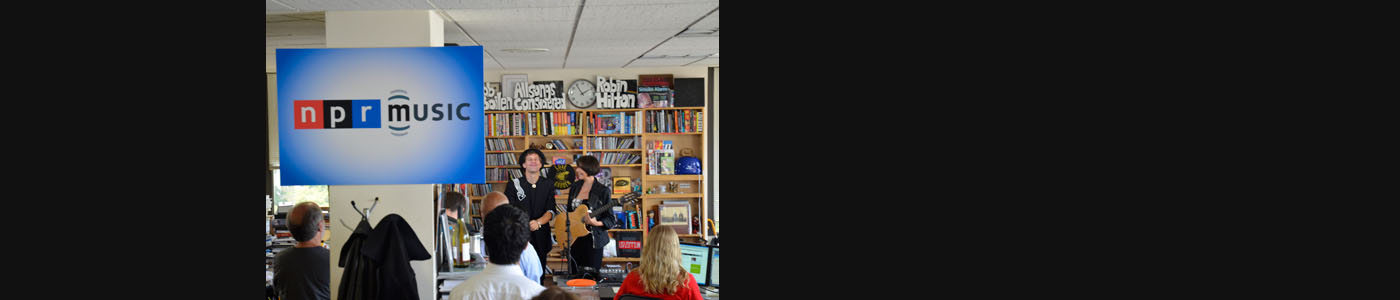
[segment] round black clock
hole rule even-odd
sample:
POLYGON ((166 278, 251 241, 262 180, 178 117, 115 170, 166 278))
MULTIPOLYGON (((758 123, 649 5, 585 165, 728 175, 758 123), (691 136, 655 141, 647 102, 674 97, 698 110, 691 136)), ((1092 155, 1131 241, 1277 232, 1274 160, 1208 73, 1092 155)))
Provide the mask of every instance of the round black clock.
POLYGON ((567 92, 570 103, 577 108, 587 108, 592 106, 595 102, 596 98, 594 84, 586 79, 579 79, 572 82, 567 92))

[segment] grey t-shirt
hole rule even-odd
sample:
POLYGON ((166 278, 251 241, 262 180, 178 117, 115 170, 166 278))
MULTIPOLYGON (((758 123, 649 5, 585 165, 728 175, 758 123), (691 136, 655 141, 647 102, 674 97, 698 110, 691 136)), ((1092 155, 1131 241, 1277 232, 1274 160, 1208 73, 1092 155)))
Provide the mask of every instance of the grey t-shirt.
POLYGON ((274 272, 273 285, 280 298, 284 300, 318 299, 330 299, 329 290, 329 283, 330 261, 329 250, 323 247, 314 247, 310 248, 292 248, 286 249, 277 254, 273 264, 274 272))

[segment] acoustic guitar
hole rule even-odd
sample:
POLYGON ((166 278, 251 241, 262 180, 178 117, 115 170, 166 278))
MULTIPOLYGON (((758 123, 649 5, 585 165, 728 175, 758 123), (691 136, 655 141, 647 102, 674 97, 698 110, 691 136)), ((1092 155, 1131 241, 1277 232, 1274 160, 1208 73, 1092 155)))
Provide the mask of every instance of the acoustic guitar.
MULTIPOLYGON (((571 202, 576 208, 572 212, 568 213, 569 220, 575 227, 584 223, 581 221, 588 217, 597 219, 605 214, 613 213, 612 207, 619 205, 632 205, 636 203, 642 194, 636 192, 631 192, 621 197, 616 201, 612 201, 598 208, 589 208, 583 201, 571 202)), ((590 230, 597 226, 584 225, 580 231, 577 227, 570 229, 571 236, 567 237, 570 243, 580 237, 593 232, 590 230)), ((594 236, 595 241, 601 237, 594 236)), ((623 220, 618 220, 618 222, 623 222, 623 220)))

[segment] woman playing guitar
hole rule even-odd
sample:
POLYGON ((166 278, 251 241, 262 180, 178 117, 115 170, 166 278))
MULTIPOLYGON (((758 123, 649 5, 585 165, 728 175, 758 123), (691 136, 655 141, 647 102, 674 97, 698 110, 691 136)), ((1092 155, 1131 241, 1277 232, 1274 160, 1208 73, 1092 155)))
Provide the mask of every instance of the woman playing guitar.
MULTIPOLYGON (((596 273, 602 263, 602 250, 609 242, 608 230, 617 222, 616 216, 609 211, 595 218, 585 213, 580 221, 586 225, 589 233, 580 237, 572 244, 570 253, 580 268, 590 273, 596 273)), ((600 169, 598 158, 591 156, 581 156, 576 161, 575 171, 579 180, 572 183, 569 190, 569 198, 572 203, 578 203, 591 208, 599 208, 611 210, 613 199, 611 199, 611 189, 601 183, 596 182, 596 176, 600 169)), ((592 215, 598 215, 596 210, 592 215)))

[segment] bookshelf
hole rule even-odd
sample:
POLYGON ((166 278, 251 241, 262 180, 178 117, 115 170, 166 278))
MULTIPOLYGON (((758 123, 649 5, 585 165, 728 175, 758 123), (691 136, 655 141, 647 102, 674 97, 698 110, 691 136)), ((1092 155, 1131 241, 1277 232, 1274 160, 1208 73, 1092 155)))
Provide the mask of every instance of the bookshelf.
MULTIPOLYGON (((574 156, 592 154, 599 157, 602 167, 610 169, 612 177, 627 177, 644 188, 642 198, 637 205, 628 206, 623 209, 638 211, 640 229, 614 229, 609 232, 630 231, 647 233, 648 209, 654 209, 661 201, 684 200, 691 202, 692 215, 699 215, 702 221, 708 219, 705 203, 704 182, 701 175, 650 175, 649 170, 647 144, 656 141, 671 141, 678 158, 681 149, 692 149, 691 156, 704 159, 705 132, 664 132, 650 129, 648 125, 661 120, 661 116, 672 116, 671 120, 681 121, 677 112, 703 113, 704 107, 665 108, 582 110, 485 111, 487 154, 505 154, 517 156, 531 145, 553 144, 554 140, 559 140, 565 149, 540 149, 546 156, 544 166, 551 166, 555 158, 563 157, 568 164, 574 163, 574 156), (601 133, 593 127, 599 119, 612 114, 631 116, 630 131, 607 133, 601 133), (681 193, 647 194, 645 188, 672 182, 688 184, 681 193), (618 160, 609 160, 602 156, 636 156, 635 162, 622 163, 618 160), (533 118, 537 124, 555 132, 542 132, 538 125, 533 129, 526 126, 533 118), (621 148, 624 139, 632 139, 629 147, 621 148), (557 119, 561 121, 558 128, 548 119, 557 119), (515 123, 521 121, 518 131, 515 123)), ((505 191, 506 178, 514 178, 511 173, 503 177, 489 177, 485 184, 487 191, 505 191)), ((553 227, 556 239, 562 243, 573 239, 565 236, 564 219, 556 216, 553 227)), ((503 172, 507 170, 522 170, 518 165, 492 165, 488 164, 486 172, 503 172)), ((469 203, 479 204, 485 194, 468 193, 469 203)), ((567 189, 560 189, 555 203, 563 204, 567 202, 567 189)), ((579 222, 571 222, 573 234, 577 236, 585 227, 579 222)), ((605 258, 605 262, 637 262, 639 259, 605 258)), ((681 236, 694 241, 704 237, 700 232, 681 236)), ((551 261, 556 260, 561 247, 557 245, 549 256, 551 261)), ((703 126, 703 118, 693 118, 684 122, 703 126)), ((626 193, 613 193, 612 198, 617 199, 626 193)))
MULTIPOLYGON (((707 131, 703 131, 704 119, 704 107, 672 107, 670 108, 651 108, 641 109, 646 118, 645 130, 642 136, 643 143, 644 169, 640 183, 644 189, 641 204, 645 212, 643 224, 651 224, 653 216, 651 212, 657 211, 661 203, 668 201, 685 201, 689 203, 691 216, 698 216, 701 224, 697 231, 693 230, 688 234, 681 232, 679 237, 690 242, 697 242, 706 237, 708 223, 703 220, 709 219, 705 197, 706 183, 701 175, 672 174, 661 174, 663 170, 651 170, 651 164, 656 155, 650 149, 656 148, 655 142, 670 142, 670 149, 674 151, 674 158, 678 160, 686 149, 690 150, 689 156, 701 158, 705 157, 707 131), (668 185, 667 189, 664 193, 659 190, 659 185, 668 185)), ((650 226, 644 226, 644 236, 650 233, 650 226)))

